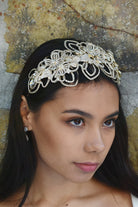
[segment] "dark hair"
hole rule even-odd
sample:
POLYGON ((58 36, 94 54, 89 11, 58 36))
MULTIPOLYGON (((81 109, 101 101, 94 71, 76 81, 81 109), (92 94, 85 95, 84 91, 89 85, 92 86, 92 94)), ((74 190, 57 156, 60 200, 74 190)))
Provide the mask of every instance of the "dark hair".
MULTIPOLYGON (((25 191, 24 196, 20 202, 19 207, 21 207, 25 201, 35 173, 37 164, 37 160, 35 151, 36 145, 34 137, 32 132, 27 132, 29 137, 29 142, 26 141, 24 130, 23 123, 20 113, 21 96, 24 95, 26 98, 30 109, 34 112, 38 111, 44 102, 51 100, 59 89, 63 87, 60 83, 51 84, 50 82, 46 89, 41 88, 34 94, 29 94, 27 85, 28 83, 28 74, 32 68, 36 68, 39 62, 50 55, 51 51, 57 49, 64 50, 64 39, 56 39, 47 42, 43 44, 34 51, 27 61, 20 75, 19 79, 15 88, 11 105, 10 113, 9 118, 9 123, 7 133, 7 145, 5 154, 1 164, 0 173, 0 199, 1 201, 6 199, 13 194, 18 191, 21 187, 25 186, 25 191)), ((116 124, 116 132, 114 141, 110 150, 103 164, 97 171, 94 176, 98 180, 106 184, 129 192, 138 197, 138 177, 135 173, 131 167, 130 162, 128 156, 128 137, 127 126, 126 122, 121 105, 119 102, 120 111, 118 120, 116 124)), ((99 76, 94 81, 106 80, 115 85, 117 89, 120 97, 120 92, 118 87, 116 83, 111 79, 106 76, 101 72, 99 76)), ((85 78, 79 70, 79 84, 91 83, 91 81, 85 78)))

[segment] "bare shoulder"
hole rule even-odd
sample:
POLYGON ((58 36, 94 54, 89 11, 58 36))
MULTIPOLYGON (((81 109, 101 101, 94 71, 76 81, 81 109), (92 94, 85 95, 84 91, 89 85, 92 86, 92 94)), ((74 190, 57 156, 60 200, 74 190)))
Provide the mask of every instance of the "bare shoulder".
POLYGON ((17 205, 12 202, 4 201, 2 202, 0 202, 0 207, 17 207, 17 205))
MULTIPOLYGON (((100 207, 99 206, 105 207, 109 206, 116 207, 132 207, 132 202, 130 193, 119 190, 108 186, 97 181, 95 181, 92 185, 92 187, 94 183, 95 187, 95 193, 91 194, 89 194, 89 202, 90 202, 88 206, 92 205, 100 207)), ((88 202, 88 199, 87 200, 88 202)))
POLYGON ((19 203, 19 200, 14 201, 16 200, 5 200, 7 201, 0 202, 0 207, 18 207, 19 203))
POLYGON ((19 192, 20 193, 16 193, 16 194, 1 202, 0 203, 0 207, 18 207, 23 195, 23 194, 19 192))
POLYGON ((114 199, 118 205, 118 206, 122 207, 126 206, 124 207, 132 207, 132 202, 130 193, 122 191, 121 191, 114 189, 113 188, 112 194, 114 198, 114 199))

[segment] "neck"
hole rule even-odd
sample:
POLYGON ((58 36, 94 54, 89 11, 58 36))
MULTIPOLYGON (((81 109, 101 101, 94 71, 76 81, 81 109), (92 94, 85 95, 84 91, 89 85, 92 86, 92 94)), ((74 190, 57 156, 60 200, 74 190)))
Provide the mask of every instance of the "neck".
POLYGON ((33 183, 32 184, 28 198, 31 203, 43 202, 51 204, 59 204, 59 205, 67 203, 68 201, 85 195, 86 193, 86 189, 88 189, 86 186, 89 186, 91 181, 89 181, 85 183, 75 183, 68 180, 62 176, 49 169, 44 163, 40 161, 38 164, 36 172, 33 183))

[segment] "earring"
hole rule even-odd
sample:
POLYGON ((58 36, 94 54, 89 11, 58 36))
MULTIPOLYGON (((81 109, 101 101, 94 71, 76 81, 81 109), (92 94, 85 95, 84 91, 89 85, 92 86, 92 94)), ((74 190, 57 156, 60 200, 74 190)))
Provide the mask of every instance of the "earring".
POLYGON ((27 134, 25 133, 29 131, 27 127, 25 125, 24 130, 27 142, 29 141, 29 138, 27 134))
POLYGON ((28 127, 25 126, 24 128, 24 132, 27 132, 28 131, 28 127))

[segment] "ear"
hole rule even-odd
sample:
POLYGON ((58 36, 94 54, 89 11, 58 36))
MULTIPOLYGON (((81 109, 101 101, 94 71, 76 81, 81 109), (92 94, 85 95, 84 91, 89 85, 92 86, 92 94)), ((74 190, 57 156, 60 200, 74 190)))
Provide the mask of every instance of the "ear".
POLYGON ((28 105, 27 101, 25 97, 26 96, 22 96, 21 98, 22 100, 20 106, 20 113, 25 127, 26 126, 27 127, 30 132, 32 129, 32 117, 33 119, 32 113, 29 108, 28 105))

